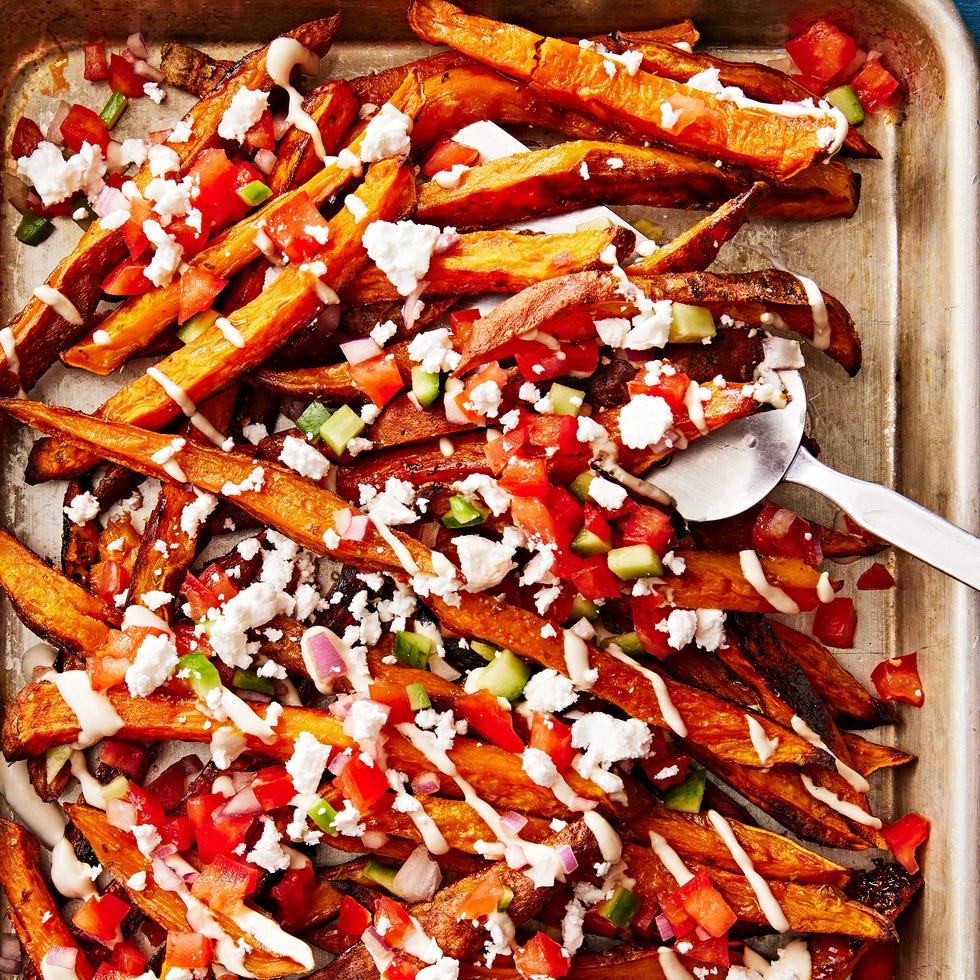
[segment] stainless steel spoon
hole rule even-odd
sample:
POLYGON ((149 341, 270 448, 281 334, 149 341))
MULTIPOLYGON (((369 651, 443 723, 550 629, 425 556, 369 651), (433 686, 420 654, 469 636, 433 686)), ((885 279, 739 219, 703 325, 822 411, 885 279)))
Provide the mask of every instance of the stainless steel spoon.
POLYGON ((647 474, 648 481, 672 496, 679 512, 690 521, 719 520, 742 512, 766 496, 781 480, 807 486, 837 504, 863 528, 973 588, 980 591, 980 539, 887 488, 842 474, 817 461, 801 444, 806 416, 806 393, 798 372, 781 372, 792 399, 787 407, 737 420, 673 453, 668 464, 647 474))

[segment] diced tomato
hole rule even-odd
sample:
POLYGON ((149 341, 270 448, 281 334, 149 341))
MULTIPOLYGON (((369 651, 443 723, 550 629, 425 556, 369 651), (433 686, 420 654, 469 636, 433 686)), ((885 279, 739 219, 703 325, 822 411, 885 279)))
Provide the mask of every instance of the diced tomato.
POLYGON ((194 843, 194 837, 189 819, 186 815, 179 815, 171 818, 160 828, 161 844, 173 844, 180 852, 187 849, 194 843))
POLYGON ((471 889, 467 893, 457 910, 457 915, 460 920, 475 920, 492 913, 496 911, 503 893, 503 887, 497 872, 491 871, 471 889))
POLYGON ((213 909, 233 913, 240 910, 245 897, 255 891, 258 881, 259 872, 257 868, 224 854, 218 854, 213 861, 206 865, 191 887, 192 894, 213 909))
POLYGON ((387 896, 380 896, 375 899, 375 911, 374 920, 376 929, 392 947, 397 948, 403 943, 410 933, 414 931, 415 926, 406 910, 395 900, 387 896))
POLYGON ((283 766, 271 766, 259 770, 251 784, 251 788, 259 803, 266 812, 290 804, 297 793, 291 777, 283 766))
POLYGON ((237 586, 227 573, 222 565, 217 562, 213 562, 202 571, 200 578, 202 583, 213 593, 218 604, 221 605, 238 594, 239 590, 237 586))
POLYGON ((619 598, 621 582, 609 568, 604 556, 599 555, 583 559, 579 567, 571 572, 571 578, 573 583, 583 597, 590 600, 609 599, 619 598))
POLYGON ((411 707, 405 686, 395 682, 373 681, 369 685, 369 699, 389 707, 388 723, 394 725, 413 722, 415 713, 411 707))
POLYGON ((285 927, 291 927, 309 907, 314 892, 315 875, 312 863, 308 863, 286 870, 281 880, 270 889, 270 895, 275 900, 277 909, 277 920, 285 927))
POLYGON ((898 945, 896 941, 883 940, 872 943, 868 949, 864 952, 851 975, 852 980, 894 980, 897 975, 897 967, 898 945))
MULTIPOLYGON (((567 548, 575 534, 566 522, 565 513, 560 504, 555 510, 536 496, 515 496, 511 502, 510 515, 512 520, 527 536, 531 541, 555 545, 560 552, 567 548)), ((574 527, 577 529, 581 522, 581 505, 565 492, 579 510, 574 527)), ((550 501, 551 491, 558 488, 549 487, 548 492, 550 501)))
POLYGON ((238 194, 239 190, 261 176, 255 168, 244 162, 232 162, 221 148, 210 148, 200 153, 188 173, 199 192, 191 201, 213 228, 217 229, 244 216, 250 208, 238 194))
POLYGON ((166 951, 165 957, 167 965, 172 968, 195 969, 201 969, 207 967, 213 960, 213 939, 196 932, 181 932, 169 931, 167 936, 166 951))
POLYGON ((472 728, 484 738, 501 748, 516 753, 524 752, 524 744, 513 728, 511 712, 502 706, 497 697, 486 690, 482 689, 456 700, 454 710, 465 719, 472 728))
POLYGON ((560 772, 568 768, 578 753, 572 744, 571 728, 550 714, 534 712, 531 725, 529 745, 548 754, 560 772))
POLYGON ((895 93, 899 86, 898 82, 881 64, 879 58, 869 58, 859 72, 851 79, 850 84, 862 105, 866 111, 872 112, 888 101, 895 93))
POLYGON ((883 828, 881 833, 898 862, 911 874, 918 872, 919 867, 916 857, 916 849, 930 838, 930 824, 926 819, 915 813, 909 813, 890 825, 883 828))
POLYGON ((119 927, 130 910, 130 905, 114 895, 108 894, 90 896, 78 909, 72 917, 73 924, 107 946, 116 939, 119 927))
POLYGON ((384 407, 405 385, 394 354, 389 352, 356 364, 348 364, 349 370, 356 385, 377 407, 384 407))
POLYGON ((871 674, 871 680, 883 701, 901 701, 920 708, 924 702, 924 693, 917 665, 917 651, 906 655, 885 660, 876 665, 871 674))
POLYGON ((42 131, 36 122, 28 117, 22 115, 18 120, 11 140, 11 157, 16 160, 22 157, 32 155, 44 138, 42 131))
POLYGON ((675 936, 684 937, 693 932, 696 924, 694 920, 687 912, 677 893, 673 892, 661 896, 660 901, 661 910, 675 936))
POLYGON ((148 752, 144 746, 127 740, 110 738, 103 741, 101 746, 99 758, 100 763, 114 768, 126 775, 133 778, 138 778, 145 770, 148 765, 148 752))
POLYGON ((703 868, 674 893, 689 916, 712 937, 722 937, 736 923, 737 917, 711 882, 705 870, 703 868))
POLYGON ((569 534, 569 541, 584 521, 584 505, 566 489, 560 486, 549 486, 546 499, 547 506, 555 521, 569 534))
POLYGON ((515 496, 532 497, 542 497, 549 490, 547 465, 544 459, 530 459, 514 456, 507 460, 498 479, 499 486, 515 496))
POLYGON ((631 934, 642 939, 660 940, 661 936, 656 921, 659 910, 657 903, 647 898, 643 898, 640 907, 629 926, 629 930, 631 934))
POLYGON ((352 756, 334 782, 340 792, 357 810, 364 812, 376 803, 390 787, 382 769, 377 763, 370 763, 363 758, 363 753, 352 756))
POLYGON ((803 74, 820 80, 825 83, 829 82, 846 69, 856 54, 856 44, 852 38, 825 20, 817 20, 802 33, 786 43, 785 49, 803 74))
POLYGON ((575 417, 559 415, 544 415, 532 414, 527 417, 526 424, 529 442, 540 447, 556 447, 559 454, 581 454, 584 445, 577 439, 577 422, 575 417))
POLYGON ((151 203, 141 196, 130 199, 130 216, 122 228, 122 233, 132 260, 138 259, 149 249, 149 241, 143 228, 144 222, 153 215, 151 203))
POLYGON ((230 855, 238 845, 244 842, 255 820, 252 815, 226 816, 218 821, 214 820, 214 812, 227 800, 222 794, 204 794, 187 799, 187 814, 193 828, 201 860, 206 863, 214 861, 219 855, 230 855))
POLYGON ((856 587, 863 591, 874 590, 886 590, 895 586, 895 580, 886 567, 878 562, 874 562, 857 578, 856 587))
POLYGON ((383 980, 415 980, 421 968, 416 958, 402 953, 396 953, 381 973, 383 980))
POLYGON ((691 761, 691 757, 685 752, 674 752, 665 754, 656 758, 648 758, 640 760, 641 767, 653 785, 658 789, 663 790, 684 781, 687 777, 691 761))
POLYGON ((634 511, 628 516, 622 526, 622 540, 624 545, 648 544, 660 557, 669 551, 675 539, 669 516, 658 508, 647 505, 638 505, 634 511))
POLYGON ((611 542, 612 536, 612 531, 609 524, 596 507, 591 504, 586 502, 583 508, 583 528, 587 530, 607 543, 611 542))
POLYGON ((557 978, 567 975, 570 969, 571 961, 567 951, 546 933, 539 932, 522 947, 518 947, 514 952, 514 965, 520 975, 528 980, 533 977, 548 977, 557 978))
POLYGON ((449 317, 451 330, 454 336, 458 336, 459 332, 464 326, 468 326, 480 319, 481 315, 479 308, 467 308, 467 309, 451 311, 449 317))
POLYGON ((90 577, 90 586, 95 593, 110 604, 114 604, 116 597, 128 587, 130 578, 129 572, 123 563, 113 560, 106 560, 98 562, 92 566, 90 577))
POLYGON ((105 155, 110 139, 109 132, 104 122, 94 110, 77 103, 72 105, 67 115, 60 125, 60 131, 66 146, 77 153, 85 142, 98 147, 105 155))
POLYGON ((537 342, 529 345, 531 349, 514 353, 518 369, 525 380, 535 384, 558 377, 570 375, 583 376, 591 375, 598 363, 598 342, 594 340, 587 340, 576 344, 563 346, 556 348, 537 342))
POLYGON ((145 784, 144 788, 160 802, 165 814, 171 814, 183 800, 188 778, 200 770, 201 766, 196 756, 188 755, 170 765, 150 782, 145 784))
POLYGON ((271 111, 266 109, 255 123, 249 129, 245 134, 245 143, 255 149, 275 150, 276 145, 274 125, 271 111))
POLYGON ((182 248, 185 259, 196 254, 203 247, 209 235, 211 226, 209 221, 201 215, 200 229, 197 222, 190 224, 188 218, 184 217, 175 218, 167 226, 166 231, 182 248))
POLYGON ((479 162, 480 155, 478 150, 455 141, 445 136, 437 142, 426 156, 421 169, 426 176, 431 177, 438 172, 451 170, 456 165, 471 166, 479 162))
POLYGON ((692 126, 707 129, 715 126, 719 117, 719 113, 707 105, 702 98, 675 91, 666 101, 677 115, 671 126, 666 127, 670 133, 677 135, 692 126))
POLYGON ((494 362, 482 366, 467 378, 463 388, 454 394, 447 394, 447 417, 454 421, 484 422, 486 417, 484 413, 473 400, 473 393, 482 386, 494 386, 501 390, 507 381, 507 376, 498 363, 494 362))
POLYGON ((794 81, 801 85, 814 95, 821 95, 826 87, 822 81, 812 76, 796 73, 789 75, 794 81))
POLYGON ((643 370, 627 383, 627 388, 631 395, 644 394, 661 397, 666 401, 673 414, 688 415, 685 402, 691 383, 691 378, 683 372, 666 370, 662 369, 656 381, 646 381, 646 374, 643 370))
POLYGON ((129 942, 120 942, 113 947, 110 959, 111 965, 125 975, 135 977, 141 976, 145 972, 147 960, 143 953, 129 942))
POLYGON ((298 263, 304 262, 324 248, 329 226, 305 191, 300 190, 285 198, 266 218, 266 232, 291 262, 298 263))
POLYGON ((92 42, 84 44, 84 69, 83 76, 86 81, 101 81, 109 79, 109 72, 103 42, 92 42))
POLYGON ((180 276, 180 293, 178 323, 182 324, 192 316, 211 307, 215 299, 227 283, 226 279, 219 277, 209 270, 200 266, 189 265, 180 276))
POLYGON ((143 87, 146 80, 137 75, 132 65, 121 55, 114 53, 110 57, 108 71, 108 77, 110 88, 115 91, 130 98, 142 97, 145 93, 143 87))
POLYGON ((812 624, 812 634, 825 645, 845 649, 853 648, 858 616, 852 598, 837 596, 828 603, 821 603, 816 609, 812 624))
POLYGON ((160 802, 142 787, 134 783, 130 782, 127 795, 129 801, 136 809, 140 824, 150 824, 160 829, 166 822, 166 817, 160 802))
POLYGON ((147 264, 139 261, 129 260, 121 263, 101 284, 102 291, 111 296, 133 296, 142 294, 150 287, 151 283, 144 273, 147 264))
POLYGON ((86 671, 93 689, 101 692, 123 683, 127 671, 131 665, 131 661, 125 658, 106 656, 90 655, 86 660, 86 671))
POLYGON ((730 963, 729 947, 727 937, 703 937, 696 932, 685 937, 685 955, 701 963, 708 963, 727 968, 730 963))
POLYGON ((634 595, 630 597, 630 605, 635 629, 647 653, 660 659, 667 657, 677 651, 668 643, 668 634, 665 629, 659 629, 658 625, 666 620, 672 609, 663 605, 663 600, 658 594, 652 593, 647 595, 634 595))
POLYGON ((187 572, 179 593, 187 599, 187 612, 190 618, 196 622, 206 619, 210 610, 218 608, 222 604, 214 592, 192 573, 187 572))
POLYGON ((769 503, 759 512, 752 530, 752 539, 755 550, 766 555, 775 555, 797 558, 812 567, 816 567, 824 560, 820 543, 813 534, 809 522, 793 512, 774 503, 769 503))
POLYGON ((341 933, 360 936, 371 924, 372 920, 370 911, 363 906, 349 895, 344 895, 341 901, 340 910, 337 922, 337 930, 341 933))

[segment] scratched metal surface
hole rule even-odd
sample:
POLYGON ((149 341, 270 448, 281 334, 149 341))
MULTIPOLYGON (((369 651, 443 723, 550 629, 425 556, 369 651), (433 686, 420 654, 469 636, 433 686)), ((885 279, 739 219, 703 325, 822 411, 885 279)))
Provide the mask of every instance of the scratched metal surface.
MULTIPOLYGON (((729 56, 777 57, 794 17, 827 15, 891 58, 909 87, 904 117, 870 119, 864 131, 882 151, 884 160, 860 162, 862 201, 857 217, 815 225, 755 220, 722 255, 719 268, 759 268, 774 255, 840 298, 853 314, 864 342, 865 367, 853 381, 821 357, 809 357, 807 380, 812 406, 811 430, 829 463, 860 477, 887 483, 970 530, 978 530, 977 491, 980 475, 977 416, 980 304, 978 293, 978 85, 975 49, 947 0, 872 0, 859 4, 764 0, 749 5, 721 2, 523 1, 494 0, 480 10, 558 34, 647 26, 692 16, 707 46, 729 56)), ((904 555, 890 560, 899 582, 898 592, 860 594, 861 620, 855 649, 841 657, 862 679, 883 655, 919 650, 927 701, 922 711, 904 711, 897 733, 880 733, 921 756, 918 764, 892 778, 876 777, 872 801, 883 813, 924 812, 934 823, 926 861, 927 889, 903 926, 902 976, 919 978, 978 976, 978 770, 977 596, 904 555)), ((19 0, 1 0, 0 82, 5 151, 17 116, 82 88, 79 46, 91 36, 117 40, 140 28, 155 44, 174 37, 228 57, 324 11, 310 0, 207 0, 40 2, 26 18, 19 0)), ((351 76, 426 53, 407 31, 402 2, 350 2, 340 39, 323 63, 323 73, 351 76)), ((55 559, 61 520, 61 487, 25 488, 21 476, 31 437, 21 429, 5 434, 0 457, 3 484, 0 518, 32 547, 55 559)), ((0 315, 6 323, 69 245, 64 229, 38 250, 13 246, 14 211, 6 203, 0 215, 0 315)), ((89 410, 106 396, 103 382, 54 369, 35 396, 89 410)), ((3 690, 8 697, 20 684, 20 653, 30 640, 4 602, 0 614, 3 690)), ((151 109, 156 129, 179 117, 186 102, 172 91, 163 107, 141 106, 123 118, 132 135, 148 128, 140 114, 151 109)), ((793 497, 814 518, 832 516, 821 500, 793 497)), ((691 222, 687 215, 657 213, 671 231, 691 222)), ((840 569, 848 595, 864 563, 840 569)))

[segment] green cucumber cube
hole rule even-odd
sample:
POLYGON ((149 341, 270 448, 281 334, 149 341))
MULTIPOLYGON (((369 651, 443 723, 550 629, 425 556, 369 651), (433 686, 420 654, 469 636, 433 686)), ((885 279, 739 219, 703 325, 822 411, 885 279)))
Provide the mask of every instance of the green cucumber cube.
POLYGON ((396 657, 408 666, 417 669, 426 669, 429 657, 433 648, 433 641, 428 637, 414 632, 404 631, 398 631, 395 636, 394 651, 396 657))
POLYGON ((490 663, 481 671, 477 686, 488 691, 498 697, 503 697, 510 701, 517 699, 522 693, 531 673, 530 666, 507 649, 500 649, 490 663))
POLYGON ((832 105, 841 111, 850 125, 857 125, 864 121, 865 112, 856 94, 850 85, 844 84, 829 91, 823 97, 832 105))
POLYGON ((578 416, 584 404, 585 392, 557 383, 553 383, 549 392, 549 397, 552 403, 552 413, 557 415, 578 416))
POLYGON ((685 780, 666 789, 663 793, 663 803, 669 809, 682 812, 695 813, 700 812, 706 781, 706 770, 700 769, 689 773, 685 780))
POLYGON ((421 366, 415 364, 411 370, 412 391, 422 407, 428 407, 434 403, 440 394, 441 376, 438 372, 428 372, 423 370, 421 366))
POLYGON ((343 405, 319 428, 320 436, 326 445, 338 456, 342 455, 350 441, 360 435, 365 430, 365 422, 347 405, 343 405))
POLYGON ((607 553, 607 561, 610 569, 620 580, 629 580, 654 576, 661 576, 663 572, 663 566, 660 557, 648 544, 638 544, 612 549, 607 553))
POLYGON ((675 343, 693 343, 712 338, 717 334, 713 316, 708 308, 675 302, 671 306, 671 322, 669 334, 669 341, 675 343))

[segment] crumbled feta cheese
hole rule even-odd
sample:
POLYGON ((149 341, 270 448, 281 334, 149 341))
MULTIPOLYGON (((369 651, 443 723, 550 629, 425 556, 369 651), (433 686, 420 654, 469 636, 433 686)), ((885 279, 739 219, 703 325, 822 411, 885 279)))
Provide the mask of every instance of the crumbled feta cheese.
POLYGON ((145 890, 147 882, 147 871, 139 871, 130 876, 125 882, 125 886, 129 889, 139 892, 145 890))
POLYGON ((394 526, 412 523, 418 520, 418 515, 412 508, 416 503, 416 490, 410 482, 391 477, 386 482, 384 489, 380 492, 366 484, 361 486, 359 502, 368 515, 379 520, 389 526, 394 526))
POLYGON ((354 193, 350 193, 345 198, 344 205, 353 217, 356 223, 360 223, 367 215, 368 211, 368 207, 366 203, 354 193))
POLYGON ((165 144, 152 144, 148 150, 147 161, 152 177, 162 177, 169 173, 178 172, 180 168, 180 157, 173 149, 165 144))
POLYGON ((125 681, 132 697, 144 697, 170 679, 177 667, 178 659, 176 648, 168 635, 148 634, 138 648, 133 662, 126 670, 125 681))
POLYGON ((344 836, 361 837, 366 831, 366 825, 360 821, 361 817, 360 811, 355 808, 349 800, 345 800, 343 809, 335 814, 333 824, 336 831, 344 836))
POLYGON ((41 198, 44 205, 49 206, 71 197, 75 192, 82 191, 90 199, 94 199, 104 186, 103 178, 106 172, 106 166, 99 147, 84 142, 78 153, 65 160, 58 146, 43 140, 29 157, 20 157, 17 162, 17 174, 26 178, 33 186, 41 198))
POLYGON ((166 227, 174 217, 186 215, 191 208, 190 204, 192 183, 188 177, 179 182, 157 177, 150 181, 145 190, 145 195, 153 204, 153 210, 159 216, 159 220, 162 226, 166 227))
POLYGON ((466 535, 451 539, 457 550, 460 567, 466 581, 465 588, 466 592, 480 592, 498 585, 516 565, 512 560, 516 549, 504 542, 496 542, 478 535, 466 535))
POLYGON ((648 300, 633 318, 631 328, 623 343, 624 347, 633 350, 646 350, 657 347, 663 347, 669 340, 673 304, 671 300, 658 300, 652 303, 648 300))
POLYGON ((668 646, 678 651, 693 641, 697 628, 697 616, 695 611, 691 610, 673 609, 668 616, 655 625, 655 629, 666 634, 668 646))
POLYGON ((508 510, 512 499, 512 495, 500 487, 495 479, 485 474, 471 474, 464 479, 453 484, 453 489, 466 498, 472 499, 478 494, 494 516, 501 516, 508 510))
POLYGON ((498 383, 492 379, 481 383, 473 388, 464 406, 467 410, 476 412, 488 418, 493 418, 497 416, 502 399, 502 392, 498 383))
POLYGON ((218 125, 218 134, 220 138, 242 142, 248 130, 257 123, 268 106, 268 92, 241 87, 234 94, 218 125))
POLYGON ((673 415, 668 404, 662 397, 643 394, 638 394, 622 407, 620 414, 620 433, 625 446, 635 449, 644 449, 659 442, 673 422, 673 415))
POLYGON ((260 492, 264 484, 265 474, 264 469, 260 466, 256 466, 244 480, 238 484, 227 482, 221 487, 221 494, 224 496, 238 496, 245 492, 260 492))
POLYGON ((523 695, 529 708, 540 713, 554 713, 563 711, 572 705, 577 699, 578 695, 571 680, 549 668, 538 672, 530 678, 524 688, 523 695))
POLYGON ((723 611, 711 609, 696 609, 697 625, 694 638, 696 645, 708 651, 715 651, 725 643, 724 625, 727 617, 723 611))
POLYGON ((141 594, 139 598, 140 604, 151 611, 155 611, 173 600, 174 597, 172 593, 160 590, 151 590, 141 594))
POLYGON ((120 166, 123 167, 133 164, 140 167, 147 159, 150 145, 141 139, 133 138, 129 138, 124 140, 120 146, 118 152, 120 166))
POLYGON ((143 84, 143 93, 152 100, 155 104, 160 105, 164 100, 166 96, 166 92, 159 87, 159 82, 148 81, 143 84))
POLYGON ((343 731, 359 743, 372 740, 377 738, 389 715, 389 708, 385 705, 371 700, 363 699, 352 702, 348 715, 344 720, 343 731))
POLYGON ((377 323, 370 333, 370 337, 379 347, 383 347, 386 342, 396 335, 398 328, 394 321, 389 319, 381 323, 377 323))
POLYGON ((217 506, 218 500, 214 496, 195 490, 195 500, 185 505, 181 513, 180 524, 181 531, 189 538, 196 537, 198 530, 204 523, 217 506))
POLYGON ((266 582, 258 581, 253 583, 225 602, 219 614, 214 618, 210 638, 211 646, 222 661, 231 666, 246 668, 250 665, 251 659, 248 649, 247 630, 267 624, 275 615, 292 613, 294 600, 279 589, 266 582))
POLYGON ((63 508, 64 513, 73 524, 83 525, 98 516, 100 509, 100 505, 97 499, 88 490, 73 497, 69 504, 63 508))
POLYGON ((322 744, 310 732, 302 731, 294 742, 292 754, 286 764, 286 769, 292 780, 297 793, 300 797, 308 797, 316 794, 323 773, 331 754, 331 746, 322 744))
POLYGON ((668 131, 672 130, 679 120, 681 115, 681 111, 676 109, 670 102, 666 100, 660 103, 661 127, 668 131))
POLYGON ((262 817, 263 830, 261 835, 253 848, 246 856, 246 860, 262 868, 271 873, 287 869, 290 864, 290 858, 288 852, 281 846, 279 833, 274 822, 267 817, 262 817))
POLYGON ((328 459, 306 440, 292 436, 286 436, 279 456, 279 460, 303 476, 316 481, 323 479, 329 471, 330 463, 328 459))
POLYGON ((162 839, 156 827, 151 824, 136 824, 131 829, 139 850, 144 856, 149 858, 154 850, 161 844, 162 839))
POLYGON ((438 228, 428 225, 420 225, 410 221, 374 221, 365 230, 361 240, 369 256, 387 277, 401 295, 407 297, 415 290, 428 269, 440 233, 438 228))
POLYGON ((452 335, 446 327, 417 334, 410 342, 408 349, 409 360, 420 364, 424 371, 432 373, 453 371, 458 365, 461 357, 452 347, 452 335))
POLYGON ((411 149, 410 134, 412 130, 412 119, 390 103, 385 103, 371 119, 364 132, 360 150, 360 159, 367 164, 391 156, 407 156, 411 149))
POLYGON ((611 317, 596 320, 595 325, 598 336, 602 343, 615 349, 626 347, 626 338, 630 331, 631 325, 628 319, 620 317, 611 317))
POLYGON ((614 511, 623 505, 628 495, 627 490, 617 484, 596 475, 589 484, 588 496, 601 507, 614 511))
POLYGON ((153 219, 147 219, 143 224, 143 232, 155 249, 153 257, 144 270, 145 277, 158 287, 168 285, 179 267, 183 254, 183 248, 172 235, 167 234, 159 222, 153 219))

